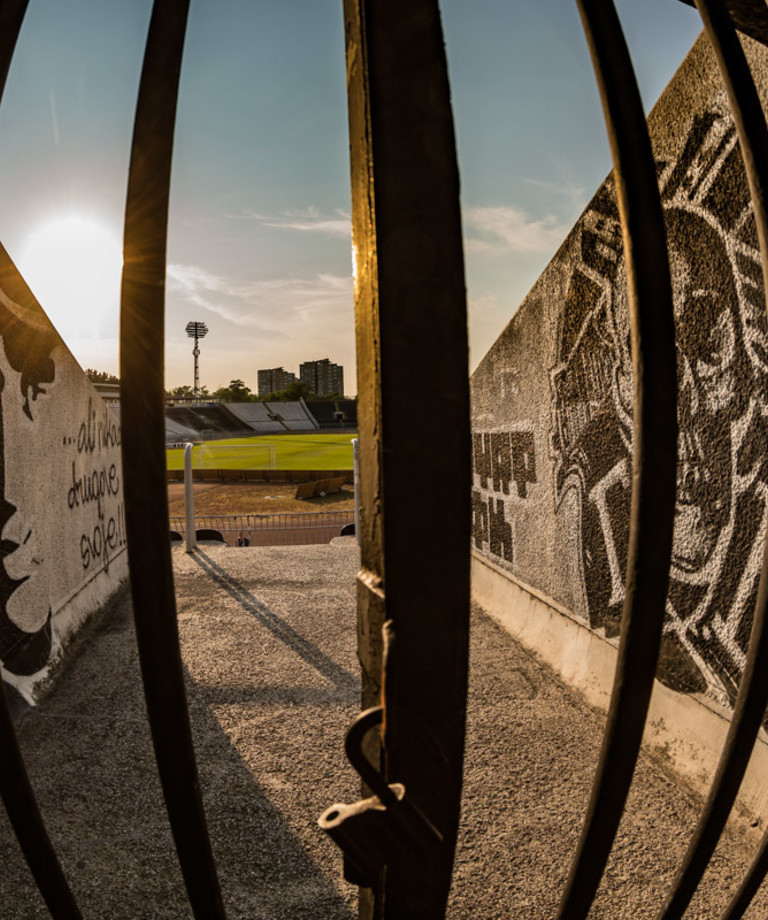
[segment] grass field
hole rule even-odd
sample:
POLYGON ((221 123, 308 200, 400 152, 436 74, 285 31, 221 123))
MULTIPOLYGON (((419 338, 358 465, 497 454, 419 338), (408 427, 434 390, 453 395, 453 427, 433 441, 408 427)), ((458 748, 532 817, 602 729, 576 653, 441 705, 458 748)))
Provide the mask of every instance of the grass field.
MULTIPOLYGON (((350 434, 322 434, 303 433, 294 435, 267 436, 209 441, 193 449, 193 468, 201 468, 201 447, 205 467, 217 469, 247 469, 266 468, 268 463, 268 453, 262 445, 273 445, 276 455, 274 468, 284 470, 345 470, 353 468, 353 452, 350 434)), ((182 469, 184 464, 184 448, 167 449, 167 470, 182 469)))

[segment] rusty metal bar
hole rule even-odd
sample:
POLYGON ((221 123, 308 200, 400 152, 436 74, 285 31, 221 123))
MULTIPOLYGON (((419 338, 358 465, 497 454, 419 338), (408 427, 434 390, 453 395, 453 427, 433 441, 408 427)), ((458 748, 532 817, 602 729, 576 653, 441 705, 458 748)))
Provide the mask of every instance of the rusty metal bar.
POLYGON ((739 920, 745 913, 759 889, 768 873, 768 832, 764 836, 757 854, 744 879, 723 914, 721 920, 739 920))
POLYGON ((563 920, 579 920, 587 915, 610 853, 632 780, 652 690, 662 630, 671 553, 675 502, 677 445, 676 374, 672 293, 663 217, 650 142, 640 96, 621 26, 612 0, 577 0, 600 90, 613 157, 615 183, 622 225, 629 295, 634 379, 634 435, 630 538, 619 654, 605 735, 584 825, 558 915, 563 920))
POLYGON ((202 804, 185 693, 177 621, 168 527, 165 439, 164 368, 164 306, 168 209, 174 126, 189 0, 155 0, 148 36, 138 98, 131 155, 125 219, 120 341, 122 442, 127 536, 134 614, 148 714, 163 791, 181 868, 196 920, 222 920, 225 916, 202 804))
POLYGON ((0 99, 2 99, 12 58, 27 8, 30 0, 4 0, 0 5, 0 99))
MULTIPOLYGON (((442 33, 437 0, 345 0, 358 376, 361 511, 360 515, 361 571, 358 581, 359 654, 363 673, 363 708, 378 705, 384 695, 384 755, 381 767, 388 783, 404 783, 407 795, 444 836, 435 865, 413 860, 409 866, 383 870, 376 892, 361 891, 360 916, 402 920, 443 918, 449 889, 458 821, 462 775, 468 651, 470 503, 470 443, 466 304, 455 141, 442 33), (406 412, 413 368, 419 365, 433 409, 416 431, 406 412), (385 618, 392 619, 393 642, 384 675, 382 629, 385 618), (414 469, 429 470, 430 487, 415 494, 409 487, 414 469), (423 537, 414 531, 415 521, 425 528, 423 537)), ((378 769, 377 733, 371 732, 367 756, 378 769)))
MULTIPOLYGON (((5 690, 0 679, 0 794, 20 846, 45 903, 55 920, 81 920, 81 915, 65 877, 42 818, 25 766, 17 738, 5 690)), ((28 0, 5 0, 0 5, 0 101, 3 95, 11 62, 28 4, 28 0)))
MULTIPOLYGON (((768 550, 764 550, 764 557, 746 662, 729 730, 707 800, 661 916, 666 920, 675 920, 682 917, 705 871, 727 821, 744 775, 768 702, 768 550)), ((695 0, 714 52, 727 90, 749 184, 759 240, 763 273, 764 290, 768 291, 768 130, 759 97, 746 59, 727 8, 721 0, 695 0)), ((747 892, 754 894, 765 871, 765 856, 759 856, 735 901, 729 906, 726 917, 739 917, 748 904, 747 892)))
MULTIPOLYGON (((726 8, 735 27, 764 44, 768 44, 768 8, 759 0, 727 0, 726 8)), ((696 6, 695 0, 680 0, 691 8, 696 6)))
POLYGON ((9 710, 5 691, 0 680, 0 791, 8 816, 37 885, 54 920, 82 920, 82 916, 73 897, 42 819, 22 758, 9 710))

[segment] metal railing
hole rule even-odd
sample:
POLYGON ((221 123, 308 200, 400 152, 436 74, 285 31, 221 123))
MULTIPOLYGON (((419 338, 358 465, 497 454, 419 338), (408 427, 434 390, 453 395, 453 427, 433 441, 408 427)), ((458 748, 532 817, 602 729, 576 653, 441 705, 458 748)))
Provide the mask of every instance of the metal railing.
MULTIPOLYGON (((355 512, 345 511, 225 515, 195 515, 195 524, 198 540, 207 538, 200 533, 218 533, 229 546, 292 546, 329 543, 332 538, 340 536, 342 528, 355 523, 355 512), (238 544, 238 540, 249 542, 238 544)), ((183 517, 175 516, 170 518, 170 530, 184 539, 186 535, 185 521, 183 517)))

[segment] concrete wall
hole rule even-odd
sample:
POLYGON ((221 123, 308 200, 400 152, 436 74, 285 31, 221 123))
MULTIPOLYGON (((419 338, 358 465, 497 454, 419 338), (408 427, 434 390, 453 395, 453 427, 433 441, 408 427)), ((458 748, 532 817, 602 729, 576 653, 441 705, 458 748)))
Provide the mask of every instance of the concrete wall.
POLYGON ((4 249, 0 246, 0 589, 0 658, 3 680, 29 702, 34 702, 72 635, 91 613, 105 605, 127 580, 119 423, 89 382, 25 284, 4 249))
MULTIPOLYGON (((743 669, 761 562, 768 506, 768 329, 754 221, 734 128, 714 60, 703 38, 699 40, 649 117, 667 225, 674 285, 679 374, 680 455, 672 569, 659 680, 677 692, 704 697, 727 711, 734 699, 743 669)), ((610 177, 598 191, 544 273, 472 377, 472 415, 474 435, 473 519, 475 552, 497 569, 532 587, 556 609, 564 610, 595 636, 609 640, 617 634, 623 599, 632 452, 632 389, 625 270, 613 185, 610 177)), ((768 73, 765 49, 749 41, 748 48, 764 99, 768 100, 768 73)))

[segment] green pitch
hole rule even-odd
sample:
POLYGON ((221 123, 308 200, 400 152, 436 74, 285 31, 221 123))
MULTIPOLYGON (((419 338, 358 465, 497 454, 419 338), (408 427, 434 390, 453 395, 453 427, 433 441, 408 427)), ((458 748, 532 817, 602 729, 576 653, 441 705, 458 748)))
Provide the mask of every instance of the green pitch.
MULTIPOLYGON (((261 436, 246 438, 206 441, 203 445, 204 467, 219 469, 245 469, 266 468, 268 464, 268 452, 260 444, 274 446, 276 454, 274 468, 286 470, 344 470, 353 468, 353 452, 351 440, 354 435, 300 433, 295 435, 261 436), (246 449, 252 446, 257 449, 251 451, 246 449), (227 452, 226 447, 234 448, 227 452)), ((184 469, 184 448, 167 449, 167 470, 184 469)), ((201 468, 200 447, 196 446, 193 452, 193 468, 201 468)))

